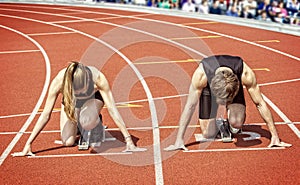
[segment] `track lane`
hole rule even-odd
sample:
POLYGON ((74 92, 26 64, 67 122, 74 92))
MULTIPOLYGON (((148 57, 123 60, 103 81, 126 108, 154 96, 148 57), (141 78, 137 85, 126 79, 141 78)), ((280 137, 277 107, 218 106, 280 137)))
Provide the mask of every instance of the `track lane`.
MULTIPOLYGON (((104 45, 113 50, 124 59, 133 70, 137 76, 144 88, 147 95, 148 100, 150 109, 153 128, 154 147, 153 148, 154 163, 155 169, 156 178, 155 179, 157 184, 161 184, 163 182, 163 178, 161 164, 160 153, 159 132, 157 120, 156 116, 155 107, 151 93, 147 86, 146 82, 145 82, 139 72, 126 56, 122 54, 122 53, 115 49, 110 45, 99 39, 80 31, 72 29, 67 27, 61 26, 56 25, 57 26, 69 30, 76 32, 91 38, 99 42, 104 45)), ((25 18, 27 21, 28 20, 41 23, 43 21, 39 21, 31 19, 25 18)), ((24 18, 20 17, 12 16, 7 16, 10 17, 15 18, 24 19, 24 18)), ((55 25, 56 24, 50 23, 46 23, 51 25, 55 25)), ((9 152, 5 152, 6 156, 9 152)), ((11 147, 8 149, 10 150, 13 148, 11 147)), ((21 135, 21 133, 17 135, 21 135)))
POLYGON ((17 34, 21 35, 30 41, 40 50, 43 55, 45 61, 46 69, 46 75, 44 85, 41 93, 36 105, 35 106, 31 114, 22 127, 19 132, 13 139, 6 149, 5 149, 0 158, 0 166, 1 166, 5 159, 6 159, 16 143, 18 142, 22 135, 22 132, 25 132, 28 127, 34 118, 44 99, 45 98, 47 89, 50 83, 50 61, 47 55, 47 54, 43 48, 40 44, 30 37, 19 31, 12 28, 1 25, 0 26, 0 27, 11 31, 16 33, 17 34))

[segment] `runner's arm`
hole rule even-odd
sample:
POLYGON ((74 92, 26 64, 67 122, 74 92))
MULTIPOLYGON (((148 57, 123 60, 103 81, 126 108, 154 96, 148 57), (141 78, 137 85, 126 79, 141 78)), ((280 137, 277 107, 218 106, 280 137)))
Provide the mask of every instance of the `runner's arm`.
POLYGON ((32 132, 26 143, 22 152, 18 152, 13 154, 13 156, 20 156, 33 155, 32 151, 31 150, 31 145, 33 142, 37 137, 41 131, 45 126, 48 122, 50 118, 55 102, 59 93, 61 89, 62 79, 62 75, 63 77, 62 70, 53 80, 49 88, 48 95, 46 100, 44 109, 39 118, 35 126, 34 127, 32 132))
POLYGON ((109 84, 104 74, 99 71, 98 76, 96 80, 96 85, 98 89, 99 89, 104 101, 108 111, 110 115, 116 124, 120 129, 122 133, 125 138, 129 137, 130 135, 127 130, 125 126, 125 124, 122 118, 117 109, 109 84))
POLYGON ((184 145, 184 135, 186 131, 187 127, 191 120, 193 114, 195 110, 198 105, 199 98, 201 94, 202 90, 207 84, 207 79, 203 69, 202 64, 200 64, 200 65, 195 71, 192 77, 191 83, 189 88, 189 92, 186 104, 182 113, 179 123, 179 127, 176 140, 174 145, 171 145, 164 150, 169 151, 181 149, 187 150, 187 149, 184 145))
POLYGON ((258 85, 256 79, 254 72, 244 63, 244 66, 242 78, 242 82, 245 86, 252 100, 256 106, 262 118, 263 118, 267 125, 272 137, 271 138, 271 142, 269 146, 287 146, 290 144, 284 145, 287 143, 280 142, 279 138, 273 119, 271 112, 263 98, 258 85))
POLYGON ((189 92, 186 104, 182 113, 179 123, 180 128, 179 129, 178 137, 180 137, 183 141, 185 131, 190 121, 195 110, 198 105, 199 98, 201 94, 202 90, 206 85, 207 82, 206 77, 203 70, 199 67, 194 73, 192 79, 189 89, 189 92))
POLYGON ((146 149, 136 147, 133 142, 131 137, 119 112, 117 109, 109 84, 105 76, 105 75, 95 68, 93 68, 93 73, 96 73, 96 78, 95 83, 103 98, 105 104, 110 115, 114 121, 115 123, 119 128, 125 139, 127 145, 126 146, 126 150, 124 151, 145 151, 146 149))

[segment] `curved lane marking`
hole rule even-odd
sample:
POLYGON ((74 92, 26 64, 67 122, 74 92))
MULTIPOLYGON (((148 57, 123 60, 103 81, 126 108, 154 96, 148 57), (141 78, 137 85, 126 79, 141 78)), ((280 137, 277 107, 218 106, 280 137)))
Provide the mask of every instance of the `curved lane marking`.
POLYGON ((0 167, 4 161, 7 157, 13 148, 19 140, 23 134, 22 133, 26 131, 26 130, 29 126, 37 113, 47 93, 47 90, 49 86, 50 82, 50 76, 51 72, 50 61, 47 55, 47 54, 41 45, 36 41, 27 35, 19 31, 12 28, 1 25, 0 26, 0 27, 11 31, 16 33, 28 39, 29 40, 38 47, 42 54, 44 58, 46 66, 46 76, 44 84, 41 95, 40 96, 37 103, 34 108, 32 112, 20 130, 13 139, 6 149, 5 149, 0 158, 0 167))
MULTIPOLYGON (((153 142, 154 161, 156 178, 156 184, 163 184, 162 162, 161 156, 160 143, 160 136, 158 124, 158 120, 156 110, 155 104, 150 90, 145 80, 141 74, 135 66, 125 55, 109 44, 99 39, 86 33, 64 26, 33 19, 21 17, 2 14, 0 14, 0 16, 2 16, 16 19, 20 19, 29 21, 36 22, 53 26, 62 28, 71 31, 73 31, 79 34, 83 35, 96 41, 104 45, 109 48, 115 52, 124 59, 133 70, 136 74, 144 89, 148 100, 151 117, 153 128, 153 137, 155 138, 153 142)), ((5 153, 6 157, 11 150, 12 148, 5 153)), ((9 11, 17 11, 12 9, 9 11)), ((21 11, 24 12, 29 12, 27 11, 21 11)), ((16 144, 15 142, 13 146, 16 144)), ((20 135, 22 135, 21 132, 20 135)), ((56 14, 51 14, 54 15, 56 14)))

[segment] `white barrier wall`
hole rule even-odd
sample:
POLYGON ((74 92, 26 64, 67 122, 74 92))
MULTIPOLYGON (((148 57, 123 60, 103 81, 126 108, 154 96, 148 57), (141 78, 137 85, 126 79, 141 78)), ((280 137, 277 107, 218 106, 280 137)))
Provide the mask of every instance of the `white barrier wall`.
MULTIPOLYGON (((56 4, 68 5, 85 6, 91 6, 93 7, 117 9, 131 11, 164 14, 171 16, 176 16, 192 18, 212 21, 238 25, 268 30, 273 31, 300 36, 300 26, 279 23, 267 22, 260 21, 252 19, 245 19, 227 16, 223 15, 203 14, 187 12, 184 12, 180 10, 173 10, 165 9, 142 6, 140 5, 146 5, 147 0, 131 0, 132 3, 138 5, 127 4, 111 3, 107 3, 101 0, 89 0, 10 0, 12 1, 6 0, 0 0, 0 3, 10 2, 12 3, 16 2, 23 3, 56 4)), ((122 0, 115 0, 120 1, 122 0)))

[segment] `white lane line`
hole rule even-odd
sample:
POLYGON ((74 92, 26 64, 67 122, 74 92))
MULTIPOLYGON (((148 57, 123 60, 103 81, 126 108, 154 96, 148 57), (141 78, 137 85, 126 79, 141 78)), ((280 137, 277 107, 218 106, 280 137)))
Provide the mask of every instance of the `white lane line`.
MULTIPOLYGON (((166 40, 170 42, 172 41, 170 39, 166 39, 163 37, 158 36, 154 34, 144 32, 144 31, 134 29, 130 29, 130 30, 136 31, 139 32, 146 34, 148 34, 161 39, 164 40, 166 40)), ((203 56, 203 54, 198 52, 199 51, 196 51, 188 47, 187 47, 184 45, 179 44, 175 42, 175 44, 176 44, 182 47, 192 51, 198 54, 203 56)), ((111 23, 109 23, 98 21, 92 20, 90 21, 97 22, 105 24, 109 24, 111 25, 111 23)), ((74 17, 71 18, 76 18, 84 20, 82 18, 74 17)), ((128 27, 124 27, 125 29, 129 29, 129 28, 128 27)), ((117 26, 119 25, 116 25, 112 24, 112 25, 117 26)), ((120 27, 124 28, 122 27, 124 26, 118 26, 120 27)), ((156 131, 153 132, 156 133, 156 131)))
MULTIPOLYGON (((52 23, 44 23, 47 24, 52 25, 64 28, 82 34, 99 42, 116 52, 118 54, 126 61, 136 74, 142 85, 145 90, 146 96, 147 96, 149 105, 152 122, 153 132, 153 150, 155 170, 156 182, 156 184, 163 184, 162 160, 161 156, 160 141, 160 137, 158 120, 155 106, 153 98, 145 80, 136 67, 125 55, 107 43, 97 38, 87 34, 71 28, 65 27, 60 25, 56 25, 52 23)), ((91 19, 91 21, 104 24, 111 25, 138 32, 152 36, 173 43, 182 47, 182 48, 186 48, 193 51, 193 52, 197 53, 201 56, 205 56, 203 54, 191 48, 187 47, 186 46, 157 35, 149 33, 144 31, 115 24, 106 22, 98 21, 91 19)), ((58 16, 63 17, 67 17, 74 18, 82 20, 86 20, 79 17, 61 15, 41 12, 29 11, 22 10, 20 11, 22 12, 27 12, 41 14, 58 16)), ((19 11, 21 10, 16 10, 9 9, 7 10, 14 11, 19 11)), ((13 17, 15 16, 11 16, 9 17, 13 17)), ((25 19, 27 18, 22 18, 25 19)), ((41 21, 36 21, 39 22, 41 21)))
MULTIPOLYGON (((280 84, 293 82, 300 81, 299 77, 298 79, 293 79, 281 81, 276 82, 272 82, 261 84, 258 85, 260 86, 266 86, 280 84)), ((176 98, 188 96, 188 94, 181 94, 177 95, 172 95, 168 96, 160 97, 153 98, 153 100, 160 100, 176 98)), ((138 100, 135 100, 123 102, 116 102, 116 105, 127 104, 137 103, 146 102, 149 100, 147 99, 142 99, 138 100)), ((23 114, 18 114, 12 115, 0 116, 0 119, 9 118, 11 118, 25 116, 31 115, 29 113, 25 113, 23 114)), ((55 112, 61 112, 59 111, 52 111, 55 112)), ((40 114, 39 112, 38 114, 40 114)))
POLYGON ((88 22, 91 20, 87 19, 83 19, 81 20, 75 20, 61 21, 56 21, 50 22, 48 23, 54 24, 58 24, 71 23, 75 23, 88 22))
POLYGON ((300 137, 300 132, 298 128, 294 125, 292 121, 288 119, 286 115, 276 106, 273 102, 264 95, 262 93, 262 95, 264 99, 273 109, 283 120, 292 130, 298 137, 299 139, 300 137))
POLYGON ((81 157, 98 156, 103 156, 120 155, 129 155, 133 153, 131 152, 108 152, 106 153, 98 153, 92 154, 94 153, 86 154, 60 154, 46 155, 42 155, 28 156, 28 158, 53 158, 70 157, 81 157))
MULTIPOLYGON (((146 18, 139 17, 133 16, 135 15, 130 16, 126 16, 115 14, 109 13, 97 12, 82 10, 76 10, 61 8, 57 8, 49 7, 49 9, 67 10, 68 11, 77 12, 90 13, 102 15, 116 16, 120 17, 129 18, 146 21, 159 23, 163 24, 172 25, 178 27, 184 27, 189 29, 196 30, 208 33, 225 37, 231 39, 235 40, 252 45, 271 51, 288 57, 294 59, 298 61, 300 61, 300 58, 289 54, 272 48, 253 42, 236 37, 220 33, 195 27, 187 26, 189 25, 180 24, 164 21, 146 18)), ((104 9, 109 9, 109 7, 98 7, 104 9)), ((151 15, 151 13, 155 14, 154 12, 150 12, 151 15)))
POLYGON ((50 63, 49 59, 45 51, 41 45, 36 41, 27 35, 17 30, 1 25, 0 26, 1 27, 8 30, 9 30, 22 36, 29 40, 38 47, 40 51, 41 51, 45 61, 46 69, 46 75, 44 85, 40 96, 38 100, 38 101, 29 117, 21 128, 18 133, 7 147, 2 154, 0 158, 0 166, 1 166, 5 159, 6 159, 13 148, 19 140, 23 134, 22 133, 26 131, 26 130, 29 126, 37 113, 46 95, 48 87, 50 83, 50 76, 51 72, 50 63))
MULTIPOLYGON (((23 134, 30 134, 33 132, 29 131, 24 131, 26 132, 0 132, 0 135, 8 135, 23 134)), ((60 130, 48 130, 46 131, 42 131, 40 132, 44 134, 51 133, 60 133, 60 130)))
MULTIPOLYGON (((65 10, 75 12, 90 13, 102 15, 116 16, 119 17, 129 18, 146 21, 159 23, 163 24, 172 25, 178 27, 183 27, 194 30, 202 31, 207 33, 214 34, 225 37, 231 39, 246 43, 252 45, 256 45, 254 46, 260 47, 264 49, 269 50, 274 52, 288 57, 294 59, 298 61, 300 61, 300 58, 281 51, 262 45, 236 37, 220 33, 195 27, 188 26, 183 24, 174 23, 165 21, 158 20, 146 18, 143 18, 132 15, 126 16, 116 14, 99 12, 90 11, 82 10, 75 10, 63 8, 58 8, 48 7, 46 8, 52 9, 65 10)), ((151 11, 150 13, 149 11, 149 15, 154 14, 154 15, 157 14, 155 11, 151 11)), ((112 9, 109 7, 99 7, 97 8, 104 9, 112 9)), ((23 6, 19 5, 19 7, 33 7, 38 8, 35 6, 23 6)), ((8 6, 12 6, 10 5, 5 5, 8 6)))
POLYGON ((265 86, 279 84, 293 82, 300 81, 300 78, 295 79, 287 80, 286 80, 274 82, 265 83, 263 84, 259 84, 259 86, 265 86))
MULTIPOLYGON (((28 116, 32 113, 24 113, 22 114, 8 115, 4 116, 0 116, 0 119, 12 118, 26 116, 28 116)), ((53 113, 56 112, 61 112, 59 111, 52 111, 53 113)), ((41 112, 36 113, 39 114, 41 114, 41 112)))
MULTIPOLYGON (((178 94, 180 95, 175 95, 160 97, 153 98, 153 100, 160 100, 169 99, 183 97, 188 96, 188 94, 178 94)), ((142 99, 140 100, 136 100, 128 101, 128 103, 137 103, 149 101, 146 99, 142 99)), ((123 104, 127 102, 119 102, 119 104, 123 104)))
MULTIPOLYGON (((143 130, 143 131, 147 130, 151 130, 154 128, 149 126, 150 127, 128 127, 127 130, 143 130)), ((46 134, 51 133, 60 133, 60 130, 44 130, 46 131, 42 131, 40 132, 46 134)), ((159 126, 160 129, 175 129, 179 127, 178 125, 176 126, 159 126)), ((19 133, 21 132, 0 132, 0 135, 14 135, 19 133)), ((109 128, 105 129, 105 131, 118 131, 121 129, 117 128, 109 128)), ((189 125, 188 128, 196 128, 200 127, 200 125, 189 125)), ((22 132, 22 134, 30 134, 33 132, 29 131, 25 131, 27 132, 22 132)))
MULTIPOLYGON (((182 94, 180 95, 174 95, 162 97, 158 97, 152 99, 154 100, 160 100, 176 98, 181 97, 188 96, 188 94, 182 94)), ((135 100, 123 102, 117 102, 116 105, 130 104, 135 103, 148 102, 148 99, 141 99, 139 100, 135 100)), ((0 119, 12 118, 17 117, 27 116, 31 114, 29 113, 25 113, 21 114, 16 114, 12 115, 0 116, 0 119)), ((51 111, 54 112, 61 112, 58 110, 53 110, 55 111, 51 111)), ((41 112, 38 112, 38 114, 41 114, 41 112)))
MULTIPOLYGON (((153 150, 154 160, 155 170, 156 184, 164 184, 162 168, 162 162, 160 144, 160 136, 159 127, 154 101, 152 96, 150 92, 146 91, 146 94, 148 98, 151 116, 152 120, 153 134, 153 150)), ((171 40, 161 36, 147 32, 133 28, 128 27, 107 22, 99 21, 91 19, 92 22, 100 23, 117 27, 133 31, 151 36, 174 44, 191 51, 199 55, 199 56, 206 57, 204 54, 194 49, 187 46, 171 40)), ((137 69, 133 63, 128 63, 132 68, 135 72, 137 69)), ((78 17, 70 16, 66 16, 67 17, 74 18, 82 20, 88 20, 78 17)), ((139 78, 142 84, 146 84, 145 80, 141 77, 142 78, 139 78)), ((61 16, 66 17, 62 15, 57 14, 49 14, 52 15, 61 16)), ((49 13, 45 13, 39 12, 39 14, 48 14, 49 13)), ((27 11, 26 12, 36 13, 37 12, 27 11)))
MULTIPOLYGON (((18 11, 34 13, 49 15, 54 15, 54 16, 71 18, 76 19, 79 21, 87 21, 99 23, 113 26, 125 29, 130 30, 147 35, 172 43, 186 49, 191 51, 194 53, 198 54, 198 55, 203 57, 207 57, 207 56, 200 52, 183 44, 179 43, 167 38, 163 37, 159 35, 153 34, 152 33, 137 29, 125 26, 103 21, 93 19, 89 19, 80 17, 72 16, 57 14, 48 13, 42 12, 28 11, 24 10, 17 10, 0 8, 2 9, 12 11, 18 11)), ((76 10, 61 8, 57 8, 49 7, 49 9, 64 10, 76 12, 91 13, 96 14, 107 15, 116 16, 122 18, 127 18, 142 19, 144 18, 139 18, 132 16, 126 16, 114 14, 107 13, 103 13, 88 11, 76 10)), ((70 20, 73 21, 77 21, 77 20, 70 20)), ((53 23, 49 23, 47 24, 51 24, 53 23)))
MULTIPOLYGON (((291 58, 295 60, 300 61, 300 58, 284 52, 268 47, 263 45, 246 40, 236 37, 228 35, 213 31, 202 29, 197 27, 193 27, 181 24, 180 24, 169 22, 158 20, 151 19, 147 18, 132 17, 130 18, 141 20, 153 22, 157 22, 158 23, 171 25, 179 27, 184 27, 190 29, 204 32, 225 37, 230 39, 235 40, 252 45, 268 50, 285 56, 291 58)), ((98 13, 100 12, 96 12, 94 13, 98 13)), ((129 15, 128 17, 130 17, 129 15)))
MULTIPOLYGON (((152 21, 153 21, 153 20, 152 19, 152 21)), ((181 45, 181 47, 182 47, 182 46, 181 45)), ((184 46, 184 48, 185 48, 185 47, 184 46)))
POLYGON ((217 149, 207 149, 191 150, 184 151, 182 152, 191 153, 196 153, 213 152, 229 152, 246 151, 250 151, 267 150, 282 150, 287 148, 283 147, 273 147, 271 148, 267 147, 264 147, 260 148, 239 148, 217 149))
MULTIPOLYGON (((153 128, 149 126, 150 127, 129 127, 126 129, 131 130, 137 130, 135 131, 141 130, 145 131, 146 130, 152 130, 153 128)), ((177 125, 169 126, 159 126, 159 129, 177 129, 180 127, 177 125)), ((251 123, 247 124, 244 124, 244 126, 264 126, 267 124, 265 123, 251 123)), ((51 133, 60 133, 60 130, 43 130, 45 131, 42 131, 40 132, 46 134, 51 133)), ((20 133, 18 132, 0 132, 0 135, 14 135, 20 133)), ((121 129, 117 128, 107 128, 106 131, 118 131, 121 129)), ((196 124, 198 125, 188 125, 188 128, 200 128, 200 125, 196 124)), ((276 122, 273 124, 278 125, 287 125, 287 123, 283 122, 276 122)), ((33 132, 29 131, 25 131, 27 132, 22 132, 22 134, 30 134, 33 132)), ((300 123, 300 122, 293 122, 294 125, 299 125, 300 123)), ((245 133, 244 131, 243 133, 245 133)))
MULTIPOLYGON (((300 81, 300 78, 296 78, 298 79, 282 80, 284 81, 271 82, 260 84, 259 83, 260 88, 261 86, 265 86, 281 84, 287 83, 300 81)), ((184 97, 189 95, 187 94, 182 94, 178 95, 175 95, 160 97, 153 98, 153 100, 161 100, 175 98, 184 97)), ((135 100, 123 102, 117 102, 116 105, 126 104, 137 103, 146 102, 149 100, 147 99, 142 99, 138 100, 135 100)), ((23 114, 18 114, 12 115, 0 116, 0 119, 10 118, 26 116, 30 115, 30 113, 25 113, 23 114)), ((52 111, 55 112, 61 112, 59 111, 52 111)), ((37 113, 40 114, 40 113, 41 112, 37 113)))
MULTIPOLYGON (((288 57, 296 60, 300 61, 300 58, 297 57, 283 52, 266 46, 262 45, 249 41, 243 39, 228 35, 216 32, 188 26, 185 25, 168 22, 144 18, 140 18, 132 16, 127 16, 125 17, 141 20, 155 22, 181 27, 185 27, 190 29, 197 30, 209 33, 214 34, 242 42, 262 48, 288 57)), ((126 27, 124 26, 120 26, 105 22, 99 21, 95 21, 94 19, 94 23, 95 22, 117 26, 122 28, 131 30, 150 35, 175 44, 180 46, 204 57, 206 57, 206 56, 199 52, 195 50, 184 45, 180 44, 176 42, 173 42, 169 39, 163 38, 165 37, 158 36, 154 34, 144 32, 144 31, 126 27)), ((290 127, 296 134, 299 138, 298 131, 299 131, 290 121, 290 127)), ((87 11, 83 11, 81 12, 86 12, 98 14, 102 13, 96 12, 87 11)), ((108 14, 110 15, 114 15, 122 17, 124 16, 122 16, 114 14, 108 14)), ((57 8, 60 9, 64 9, 62 8, 57 8)), ((74 11, 74 10, 70 10, 70 11, 74 11)), ((75 17, 73 18, 77 18, 79 17, 75 17)), ((75 11, 79 11, 77 10, 75 10, 75 11)))
POLYGON ((15 50, 13 51, 0 51, 0 54, 9 54, 24 53, 39 52, 41 51, 39 50, 15 50))
MULTIPOLYGON (((244 124, 244 126, 258 125, 260 126, 265 125, 267 124, 265 123, 251 123, 247 124, 244 124)), ((276 122, 273 124, 278 125, 285 125, 288 123, 284 122, 276 122)), ((300 124, 300 122, 293 122, 293 124, 300 124)))
MULTIPOLYGON (((145 91, 146 95, 148 99, 149 107, 151 116, 153 131, 154 143, 153 141, 154 160, 156 179, 156 184, 163 184, 162 162, 161 156, 160 143, 160 138, 158 125, 158 121, 155 104, 150 90, 145 80, 141 74, 135 66, 125 55, 115 48, 107 43, 95 37, 80 31, 71 28, 42 21, 26 18, 15 16, 0 14, 0 16, 8 17, 18 19, 26 20, 40 23, 58 27, 71 31, 73 31, 80 34, 92 39, 104 45, 109 48, 123 58, 128 64, 136 74, 142 85, 145 91)), ((60 15, 45 13, 30 11, 20 11, 22 12, 26 12, 49 15, 60 16, 62 15, 60 15)), ((12 11, 16 11, 18 10, 8 9, 8 10, 12 11)))

